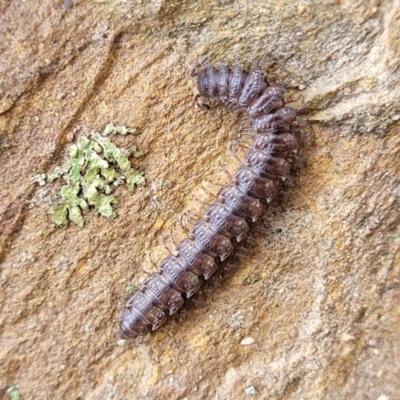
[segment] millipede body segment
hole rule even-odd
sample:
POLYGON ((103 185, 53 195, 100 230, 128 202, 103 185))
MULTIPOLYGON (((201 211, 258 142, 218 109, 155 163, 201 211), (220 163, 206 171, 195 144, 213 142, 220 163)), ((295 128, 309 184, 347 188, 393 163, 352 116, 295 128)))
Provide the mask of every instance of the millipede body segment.
POLYGON ((277 193, 276 181, 286 179, 290 170, 290 164, 287 159, 290 153, 297 151, 297 141, 290 128, 296 117, 295 110, 284 105, 285 88, 278 84, 269 84, 261 67, 256 65, 247 72, 237 63, 230 67, 225 63, 220 63, 217 67, 210 65, 203 66, 204 62, 196 65, 192 71, 192 75, 197 75, 197 86, 200 94, 196 97, 196 105, 200 97, 210 102, 216 101, 230 111, 245 111, 251 120, 251 129, 254 135, 253 143, 244 162, 238 169, 230 183, 224 187, 215 201, 206 211, 203 218, 192 229, 190 237, 183 240, 176 248, 176 256, 170 255, 161 262, 158 272, 150 274, 142 284, 143 289, 134 293, 128 301, 120 319, 120 337, 125 338, 136 338, 158 328, 166 321, 167 315, 173 314, 183 305, 184 297, 189 298, 200 288, 200 275, 207 279, 215 272, 218 266, 218 260, 223 261, 232 253, 234 240, 240 242, 249 230, 248 222, 258 220, 266 203, 270 202, 277 193))

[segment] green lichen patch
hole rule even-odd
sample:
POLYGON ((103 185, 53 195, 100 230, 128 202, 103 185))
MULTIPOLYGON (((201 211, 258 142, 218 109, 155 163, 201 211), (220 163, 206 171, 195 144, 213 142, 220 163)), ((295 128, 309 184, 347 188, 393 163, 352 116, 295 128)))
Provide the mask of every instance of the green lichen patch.
POLYGON ((129 286, 125 288, 126 293, 130 296, 131 295, 137 291, 141 289, 140 288, 139 286, 129 286))
POLYGON ((115 126, 111 123, 107 125, 103 133, 105 136, 112 134, 117 133, 124 136, 130 133, 131 134, 137 134, 138 132, 139 131, 135 128, 128 128, 125 126, 115 126))
POLYGON ((0 142, 0 154, 5 150, 9 148, 11 146, 8 143, 4 142, 0 142))
MULTIPOLYGON (((62 178, 65 182, 60 191, 61 200, 49 209, 55 226, 65 228, 70 220, 82 228, 84 224, 83 212, 91 207, 99 214, 108 218, 115 218, 117 214, 113 206, 118 202, 111 194, 116 186, 126 183, 129 189, 133 191, 138 186, 145 185, 146 181, 143 172, 132 167, 128 156, 138 157, 142 154, 134 145, 128 152, 120 149, 107 138, 94 131, 90 139, 81 136, 70 148, 68 159, 64 165, 56 167, 52 172, 35 176, 33 180, 41 185, 62 178)), ((102 135, 109 135, 115 133, 123 135, 130 133, 138 133, 136 129, 130 129, 123 126, 116 126, 108 124, 102 135)))
POLYGON ((262 279, 258 274, 254 274, 254 275, 243 280, 242 285, 244 286, 251 285, 261 280, 262 279))
POLYGON ((21 395, 20 397, 19 388, 17 384, 6 389, 5 393, 9 396, 10 400, 21 400, 21 395))

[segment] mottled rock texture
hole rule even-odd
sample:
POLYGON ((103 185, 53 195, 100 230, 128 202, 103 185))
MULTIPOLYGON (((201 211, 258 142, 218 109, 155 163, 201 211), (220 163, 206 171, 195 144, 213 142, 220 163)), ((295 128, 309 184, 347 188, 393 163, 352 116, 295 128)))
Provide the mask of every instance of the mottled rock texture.
MULTIPOLYGON (((400 4, 399 0, 273 1, 100 1, 21 1, 3 0, 0 4, 0 143, 1 147, 0 240, 1 247, 0 388, 18 384, 23 399, 244 399, 252 397, 262 399, 359 399, 398 398, 400 390, 400 192, 399 185, 400 155, 400 4), (146 277, 144 270, 154 270, 151 259, 158 261, 167 254, 162 238, 172 247, 171 231, 177 241, 186 235, 176 219, 192 208, 200 213, 204 208, 195 199, 211 200, 201 187, 217 192, 207 181, 227 182, 219 162, 233 172, 238 164, 227 149, 240 133, 239 117, 217 108, 207 112, 194 108, 195 83, 187 71, 206 53, 215 62, 230 59, 234 50, 243 63, 267 51, 266 65, 271 81, 286 82, 289 104, 300 109, 303 126, 300 131, 301 155, 290 191, 255 224, 245 255, 223 274, 219 274, 162 329, 140 341, 121 342, 117 334, 118 320, 128 287, 146 277), (83 230, 74 225, 65 230, 51 230, 48 208, 57 200, 57 184, 41 187, 31 183, 31 177, 61 164, 67 155, 70 133, 79 126, 78 137, 93 129, 100 130, 109 122, 138 128, 142 133, 133 139, 146 154, 134 164, 145 170, 148 185, 133 193, 124 187, 117 188, 119 217, 111 221, 88 213, 83 230)), ((119 138, 119 146, 131 146, 130 138, 119 138)))

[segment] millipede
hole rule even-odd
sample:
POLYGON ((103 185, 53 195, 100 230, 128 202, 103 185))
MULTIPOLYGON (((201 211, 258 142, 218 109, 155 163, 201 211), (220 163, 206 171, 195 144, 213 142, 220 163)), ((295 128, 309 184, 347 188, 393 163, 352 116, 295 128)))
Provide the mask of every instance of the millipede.
POLYGON ((144 335, 159 328, 166 320, 168 315, 174 314, 184 303, 184 298, 189 298, 197 292, 201 285, 200 276, 207 280, 214 274, 220 263, 233 253, 233 241, 239 242, 245 237, 249 229, 249 222, 254 222, 260 217, 266 205, 274 199, 278 192, 278 182, 287 179, 291 168, 290 155, 297 152, 298 142, 293 132, 292 126, 296 119, 296 113, 294 109, 285 106, 284 99, 286 91, 282 85, 269 83, 260 62, 246 71, 240 63, 235 63, 230 67, 228 63, 220 62, 217 67, 207 62, 209 58, 205 57, 189 71, 191 76, 197 76, 198 94, 194 101, 199 107, 208 108, 210 103, 218 103, 228 110, 234 112, 245 112, 250 120, 250 128, 253 140, 244 162, 239 167, 228 184, 224 186, 213 203, 209 205, 202 218, 197 222, 187 238, 180 242, 176 247, 175 255, 171 254, 160 263, 158 272, 150 273, 142 284, 142 289, 136 292, 129 298, 121 316, 119 331, 121 337, 125 339, 144 335))

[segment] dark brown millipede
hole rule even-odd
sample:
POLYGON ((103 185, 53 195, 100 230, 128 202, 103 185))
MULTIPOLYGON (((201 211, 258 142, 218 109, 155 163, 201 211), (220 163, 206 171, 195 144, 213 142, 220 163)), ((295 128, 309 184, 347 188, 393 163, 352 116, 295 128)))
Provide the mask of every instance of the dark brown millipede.
POLYGON ((176 256, 170 255, 161 262, 158 272, 150 274, 142 284, 142 290, 135 292, 129 299, 121 317, 119 330, 121 338, 136 338, 160 327, 169 315, 173 314, 183 305, 184 296, 189 299, 201 286, 199 275, 208 280, 218 267, 217 260, 224 261, 232 252, 233 247, 232 240, 241 241, 246 235, 249 229, 248 221, 256 221, 260 216, 266 203, 270 202, 277 194, 277 186, 275 181, 286 179, 290 171, 289 154, 297 151, 298 143, 290 128, 296 117, 296 112, 291 108, 284 105, 285 88, 278 84, 268 84, 264 70, 258 65, 252 67, 247 73, 238 62, 229 67, 227 63, 221 63, 216 67, 210 64, 203 66, 208 61, 204 57, 203 61, 192 68, 191 75, 197 77, 198 94, 194 102, 201 107, 208 108, 208 104, 198 102, 200 97, 209 102, 217 102, 230 111, 245 111, 251 120, 250 128, 254 137, 252 145, 243 164, 239 167, 231 182, 223 188, 215 201, 208 208, 203 217, 192 230, 190 236, 177 245, 176 256))

